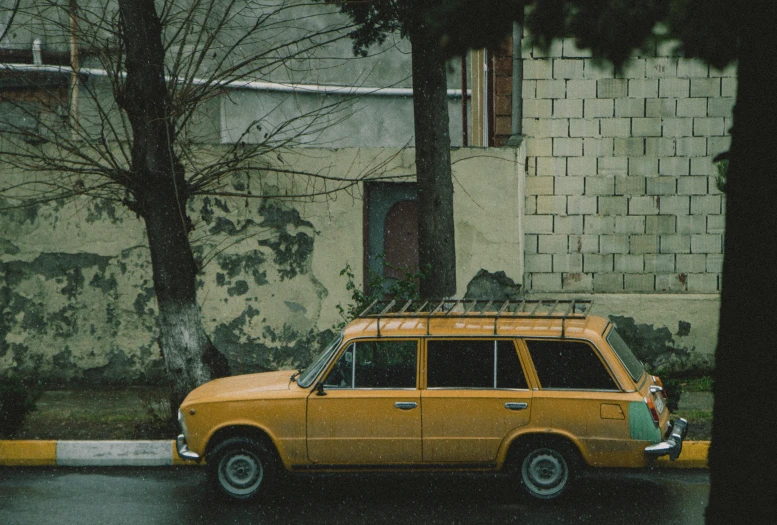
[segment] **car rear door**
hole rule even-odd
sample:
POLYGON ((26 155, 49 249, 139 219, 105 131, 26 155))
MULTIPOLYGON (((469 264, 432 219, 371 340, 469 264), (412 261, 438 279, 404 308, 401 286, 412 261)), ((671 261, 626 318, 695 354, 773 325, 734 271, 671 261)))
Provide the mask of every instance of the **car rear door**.
POLYGON ((503 440, 511 431, 529 423, 532 397, 514 341, 510 339, 461 338, 457 339, 428 339, 426 347, 426 388, 422 390, 423 458, 425 463, 455 464, 460 463, 494 463, 503 440))
POLYGON ((637 395, 624 394, 606 362, 593 344, 589 341, 570 339, 538 339, 526 338, 524 342, 536 373, 539 390, 534 393, 534 425, 572 436, 581 442, 587 463, 597 466, 617 467, 622 466, 634 466, 635 455, 643 456, 639 445, 635 448, 629 436, 629 420, 630 400, 637 395))

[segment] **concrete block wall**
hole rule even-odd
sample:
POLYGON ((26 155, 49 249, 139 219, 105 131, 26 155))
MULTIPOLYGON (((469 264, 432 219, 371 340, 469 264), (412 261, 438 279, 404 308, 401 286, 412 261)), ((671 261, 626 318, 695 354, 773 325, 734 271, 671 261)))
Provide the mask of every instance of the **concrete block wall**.
POLYGON ((577 49, 572 39, 564 39, 545 52, 524 44, 523 127, 527 153, 525 220, 525 285, 531 292, 670 293, 717 293, 720 289, 725 197, 717 188, 713 158, 729 148, 736 83, 736 67, 718 70, 699 61, 671 55, 672 46, 659 46, 648 56, 633 56, 618 73, 611 65, 596 63, 586 51, 577 49))

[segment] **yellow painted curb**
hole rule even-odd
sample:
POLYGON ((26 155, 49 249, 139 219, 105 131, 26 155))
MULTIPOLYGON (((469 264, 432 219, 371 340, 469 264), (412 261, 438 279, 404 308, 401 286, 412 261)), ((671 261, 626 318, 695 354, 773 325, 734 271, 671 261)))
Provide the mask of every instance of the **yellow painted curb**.
POLYGON ((6 440, 0 442, 0 465, 9 466, 43 466, 56 464, 56 441, 20 441, 6 440))
POLYGON ((675 461, 671 461, 666 456, 659 458, 656 464, 657 466, 671 468, 708 468, 708 464, 707 459, 710 446, 710 441, 685 441, 680 455, 675 461))
MULTIPOLYGON (((0 466, 53 466, 57 464, 57 441, 52 440, 46 441, 0 440, 0 466)), ((684 441, 682 453, 676 461, 671 461, 666 457, 661 457, 656 461, 655 466, 664 468, 708 468, 707 459, 711 441, 684 441)), ((171 464, 179 466, 205 466, 205 461, 197 462, 183 459, 178 455, 175 441, 171 441, 171 464)))

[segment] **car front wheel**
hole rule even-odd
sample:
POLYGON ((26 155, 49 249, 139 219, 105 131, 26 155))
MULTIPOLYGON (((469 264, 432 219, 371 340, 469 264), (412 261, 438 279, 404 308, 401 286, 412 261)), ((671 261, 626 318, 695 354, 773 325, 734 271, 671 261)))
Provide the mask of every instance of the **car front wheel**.
POLYGON ((567 489, 572 479, 573 473, 569 454, 560 447, 546 446, 541 446, 530 447, 523 457, 520 464, 520 480, 522 489, 531 497, 541 500, 551 500, 560 497, 567 489))
POLYGON ((207 458, 211 480, 220 490, 225 495, 236 500, 245 500, 252 499, 268 491, 275 479, 275 468, 272 455, 263 444, 248 438, 230 438, 217 445, 207 458))

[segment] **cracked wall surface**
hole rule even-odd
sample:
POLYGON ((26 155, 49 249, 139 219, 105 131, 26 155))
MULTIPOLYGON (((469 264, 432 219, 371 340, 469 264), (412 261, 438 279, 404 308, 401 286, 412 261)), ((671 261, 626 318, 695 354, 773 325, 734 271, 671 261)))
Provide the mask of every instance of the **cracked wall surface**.
POLYGON ((592 314, 608 318, 617 328, 624 340, 651 372, 666 375, 678 374, 695 375, 710 373, 714 363, 714 352, 717 345, 717 339, 720 298, 714 294, 542 294, 532 293, 526 297, 546 299, 593 299, 592 314))
MULTIPOLYGON (((14 372, 49 383, 90 382, 121 384, 163 382, 165 372, 157 342, 156 307, 148 249, 142 221, 122 207, 106 201, 77 201, 64 205, 56 202, 27 208, 8 208, 9 202, 0 201, 0 212, 0 375, 14 372)), ((186 204, 194 229, 190 235, 195 256, 201 266, 196 285, 205 328, 218 349, 228 357, 233 374, 304 365, 333 335, 331 328, 341 320, 336 305, 350 301, 341 271, 347 264, 354 270, 356 282, 362 282, 363 240, 363 214, 360 185, 324 198, 287 200, 202 196, 186 204)), ((480 283, 484 275, 498 274, 500 281, 520 283, 523 272, 520 223, 522 151, 461 150, 453 151, 454 166, 458 288, 462 296, 473 279, 480 283)), ((411 180, 415 171, 413 150, 375 149, 306 150, 284 153, 286 163, 301 171, 330 173, 353 178, 381 166, 382 173, 411 180)), ((299 192, 302 182, 267 175, 253 193, 299 192)), ((3 181, 23 176, 0 165, 3 181)), ((245 189, 246 180, 237 177, 230 182, 237 192, 245 189)))

